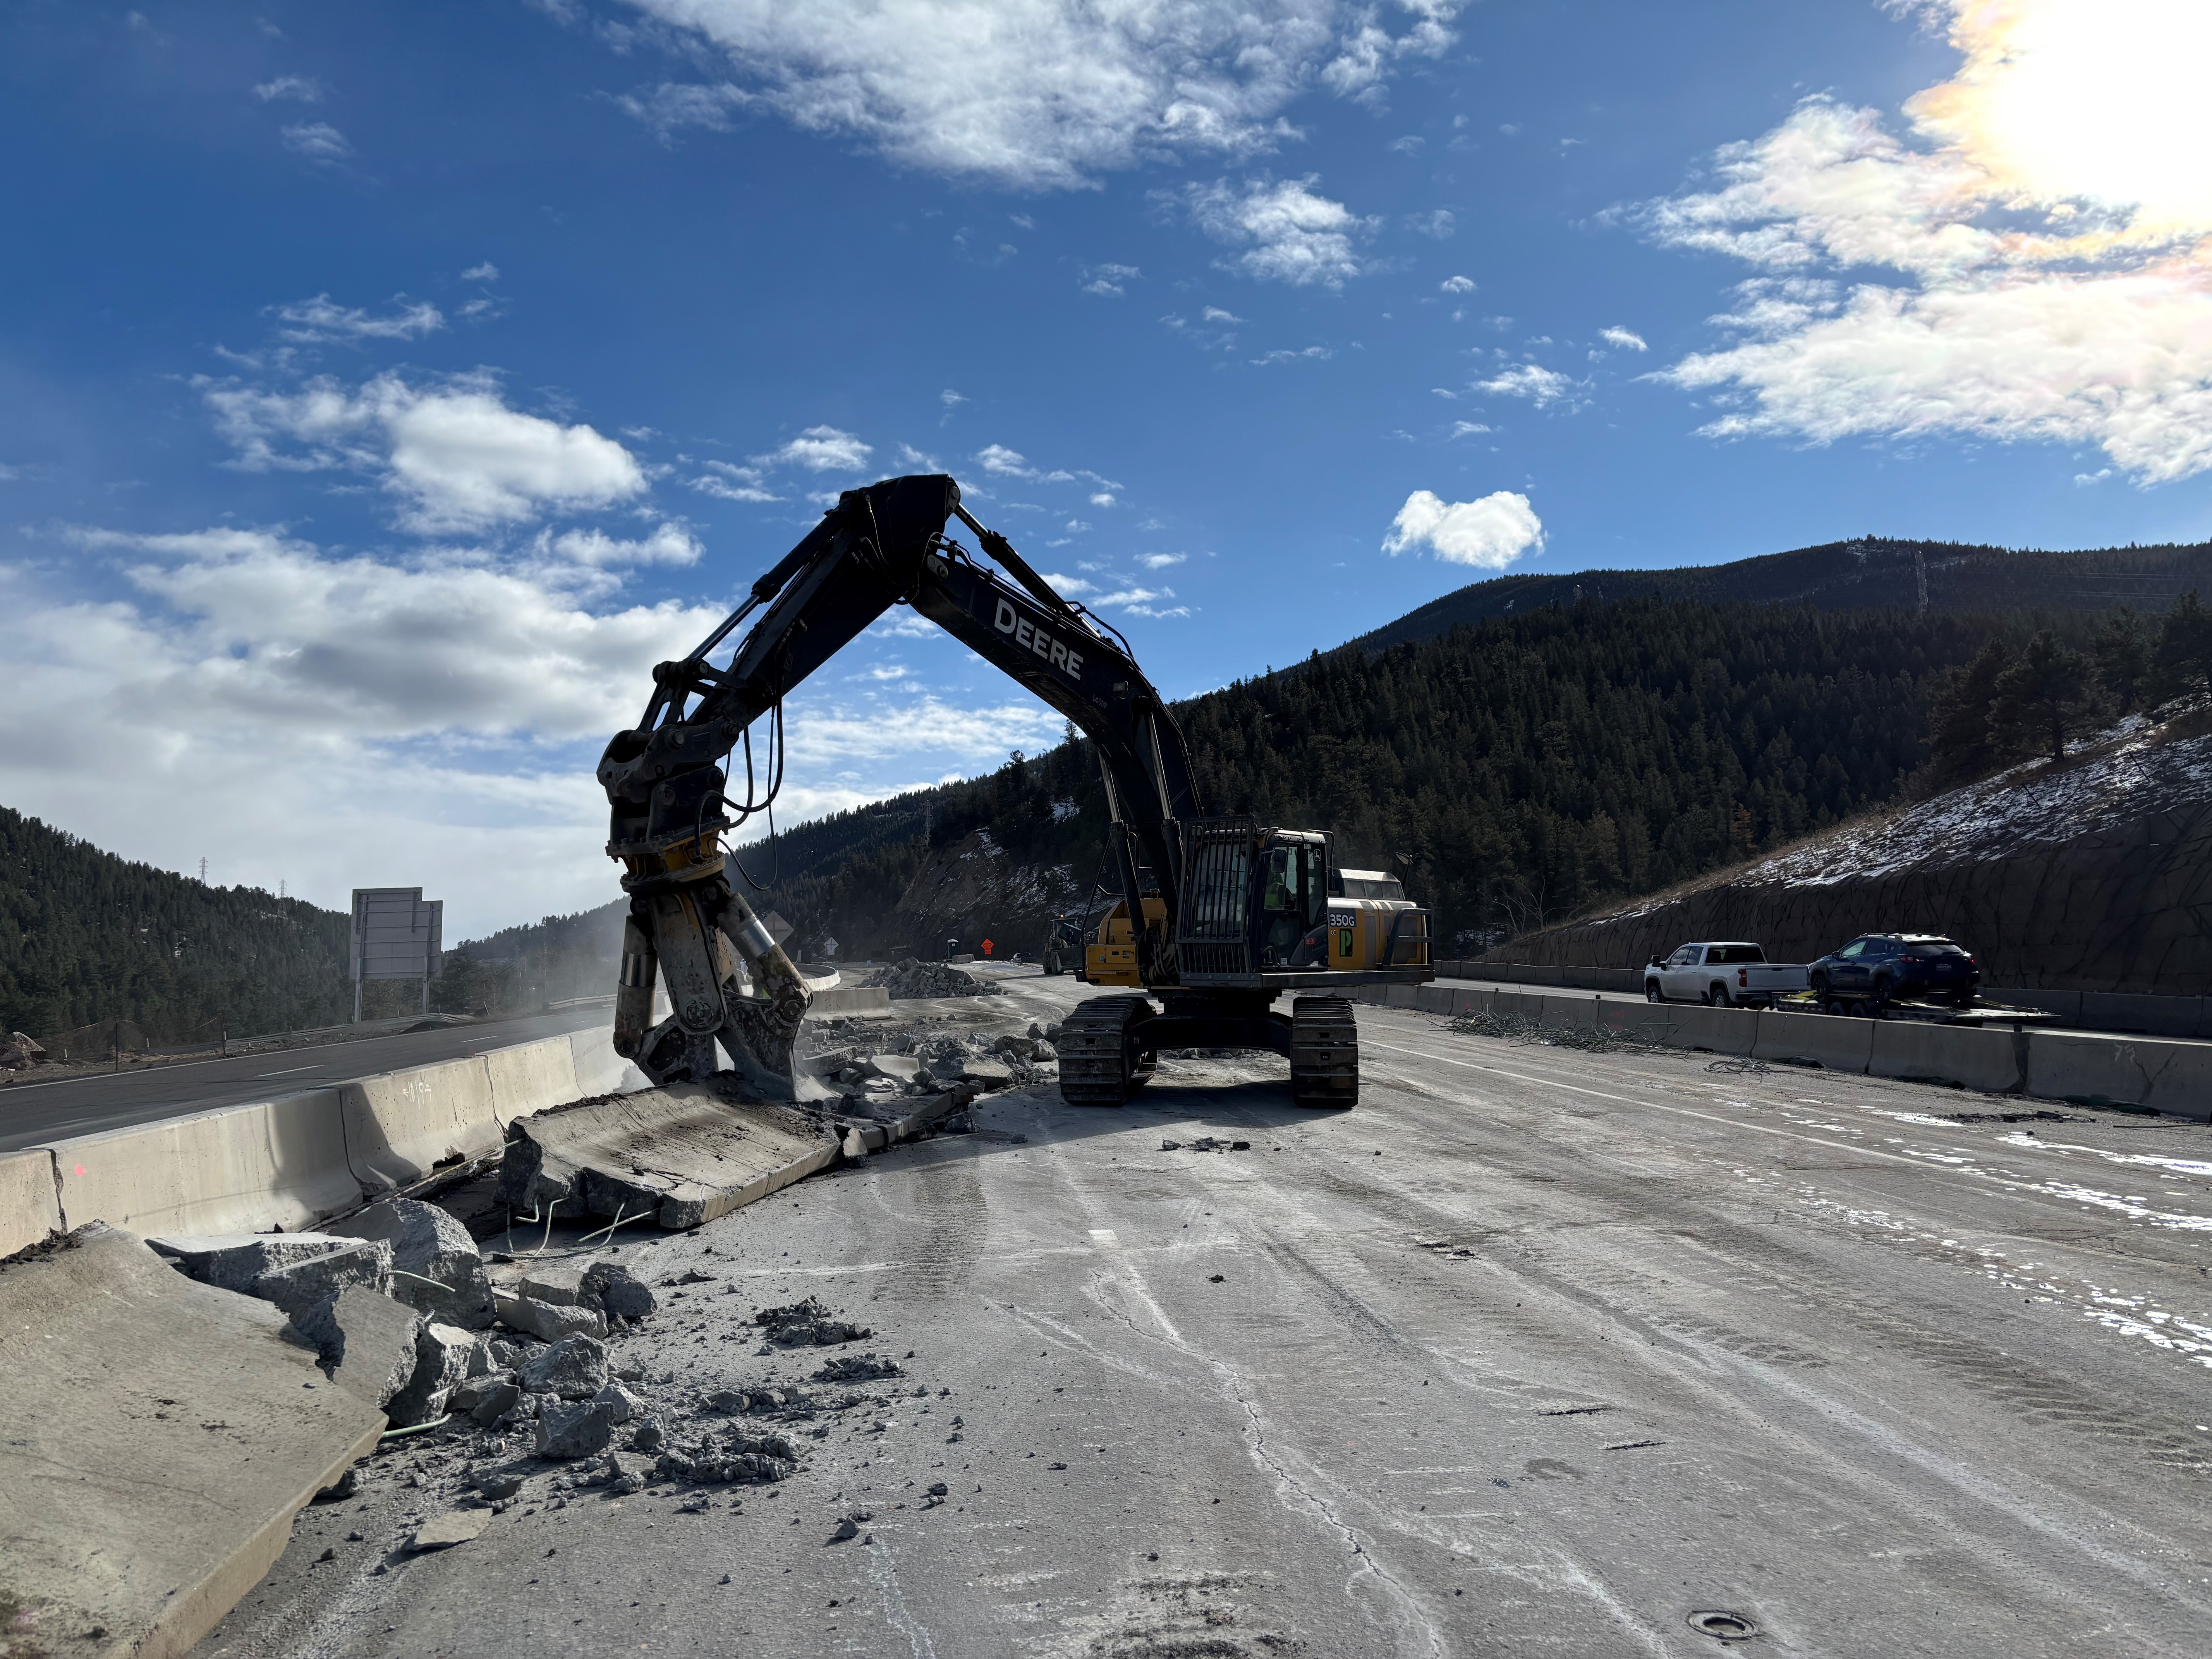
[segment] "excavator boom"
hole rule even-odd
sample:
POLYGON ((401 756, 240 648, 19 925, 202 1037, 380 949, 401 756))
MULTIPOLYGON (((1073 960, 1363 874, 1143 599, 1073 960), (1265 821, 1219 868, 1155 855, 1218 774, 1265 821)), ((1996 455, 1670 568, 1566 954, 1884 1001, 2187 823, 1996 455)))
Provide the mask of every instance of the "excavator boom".
MULTIPOLYGON (((657 1083, 713 1075, 721 1050, 746 1084, 769 1098, 797 1099, 806 1091, 792 1052, 808 1000, 804 979, 731 882, 720 836, 770 803, 781 780, 781 701, 895 604, 908 604, 1069 719, 1093 742, 1109 796, 1109 849, 1127 913, 1163 919, 1133 930, 1134 978, 1145 988, 1185 986, 1174 920, 1190 916, 1204 935, 1190 977, 1212 1004, 1186 999, 1175 1029, 1201 1031, 1225 1019, 1243 1031, 1293 979, 1262 971, 1237 921, 1243 900, 1222 882, 1232 853, 1187 854, 1251 836, 1245 821, 1203 820, 1182 732, 1116 629, 1058 594, 1006 540, 969 515, 949 476, 897 477, 846 494, 695 652, 655 668, 655 690, 639 724, 611 740, 598 771, 611 805, 609 854, 623 862, 630 900, 616 1015, 615 1046, 657 1083), (769 716, 766 794, 756 794, 751 731, 769 716), (732 799, 722 761, 741 745, 747 755, 744 799, 732 799), (1212 884, 1188 913, 1181 901, 1187 866, 1212 884), (993 569, 946 531, 955 520, 972 532, 993 569), (720 668, 710 659, 755 611, 761 612, 720 668), (653 1024, 653 987, 665 978, 672 1013, 653 1024)), ((1151 1006, 1138 997, 1099 999, 1086 1010, 1111 1005, 1121 1097, 1151 1006)), ((1301 961, 1295 989, 1374 975, 1316 975, 1320 962, 1301 961)), ((1278 832, 1311 848, 1317 880, 1325 837, 1278 832)), ((1063 1066, 1063 1090, 1076 1098, 1080 1061, 1063 1066)), ((1291 1052, 1286 1028, 1261 1044, 1291 1052)), ((1303 949, 1322 949, 1316 924, 1303 949)))

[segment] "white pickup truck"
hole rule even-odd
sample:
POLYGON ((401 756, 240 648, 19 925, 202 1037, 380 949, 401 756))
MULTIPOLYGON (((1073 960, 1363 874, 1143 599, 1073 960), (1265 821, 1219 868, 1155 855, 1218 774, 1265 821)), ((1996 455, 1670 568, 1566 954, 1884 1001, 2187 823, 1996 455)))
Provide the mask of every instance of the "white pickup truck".
POLYGON ((1644 972, 1644 993, 1649 1002, 1697 1001, 1713 1006, 1772 1006, 1779 995, 1807 989, 1808 972, 1803 965, 1768 963, 1759 945, 1739 942, 1699 942, 1683 945, 1668 957, 1651 959, 1644 972))

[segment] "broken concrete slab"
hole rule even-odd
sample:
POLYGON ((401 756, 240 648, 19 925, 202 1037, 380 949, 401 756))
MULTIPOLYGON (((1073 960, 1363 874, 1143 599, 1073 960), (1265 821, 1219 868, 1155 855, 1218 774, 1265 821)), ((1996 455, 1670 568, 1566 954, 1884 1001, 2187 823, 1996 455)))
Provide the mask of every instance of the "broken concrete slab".
POLYGON ((565 1338, 540 1352, 520 1367, 519 1376, 523 1387, 532 1392, 551 1392, 567 1400, 586 1399, 601 1392, 610 1379, 605 1346, 588 1335, 574 1334, 565 1338))
POLYGON ((0 1257, 41 1242, 64 1226, 59 1199, 60 1182, 52 1152, 41 1146, 0 1156, 0 1257))
POLYGON ((505 1415, 520 1403, 523 1397, 522 1390, 515 1382, 501 1380, 491 1383, 471 1412, 471 1420, 481 1425, 489 1425, 505 1415))
POLYGON ((146 1241, 155 1250, 175 1259, 177 1266, 191 1278, 233 1291, 251 1294, 250 1285, 266 1273, 294 1265, 336 1250, 349 1242, 335 1234, 319 1232, 156 1236, 146 1241))
POLYGON ((325 1378, 310 1352, 282 1336, 286 1316, 273 1306, 187 1279, 130 1233, 95 1224, 72 1234, 70 1243, 0 1267, 0 1601, 48 1609, 47 1629, 105 1630, 103 1652, 171 1656, 185 1653, 261 1578, 289 1540, 294 1514, 374 1449, 385 1419, 371 1402, 325 1378))
POLYGON ((357 1285, 387 1295, 392 1286, 391 1247, 382 1241, 348 1239, 325 1252, 264 1272, 240 1288, 245 1294, 272 1303, 296 1322, 347 1286, 357 1285))
POLYGON ((967 1060, 963 1066, 962 1076, 964 1080, 986 1090, 1006 1088, 1012 1080, 1012 1068, 1003 1060, 978 1057, 967 1060))
POLYGON ((510 1328, 538 1337, 542 1341, 555 1342, 579 1333, 596 1338, 605 1336, 607 1328, 604 1316, 595 1310, 545 1303, 532 1297, 496 1294, 495 1304, 498 1320, 510 1328))
POLYGON ((347 1285, 304 1315, 293 1320, 287 1329, 314 1347, 323 1368, 331 1379, 381 1409, 411 1382, 419 1364, 418 1340, 423 1322, 421 1314, 364 1285, 347 1285))
POLYGON ((902 1085, 915 1084, 922 1075, 925 1061, 913 1055, 883 1053, 870 1054, 860 1066, 864 1075, 886 1079, 902 1085))
POLYGON ((654 1219, 666 1230, 694 1227, 766 1195, 834 1162, 837 1142, 821 1124, 789 1107, 729 1101, 709 1085, 680 1085, 554 1109, 514 1124, 500 1188, 502 1201, 520 1211, 551 1202, 559 1213, 654 1219))
POLYGON ((446 1413, 448 1398, 466 1378, 472 1352, 478 1344, 475 1334, 451 1325, 427 1322, 418 1336, 416 1364, 408 1385, 388 1404, 387 1414, 395 1426, 412 1426, 436 1420, 446 1413))
POLYGON ((417 1553, 449 1547, 472 1540, 485 1530, 493 1517, 493 1510, 486 1509, 450 1510, 420 1525, 411 1538, 411 1548, 417 1553))
POLYGON ((491 1291, 484 1264, 468 1228, 442 1207, 417 1200, 394 1199, 380 1202, 345 1220, 329 1224, 325 1231, 337 1237, 382 1240, 392 1247, 395 1279, 392 1294, 441 1322, 472 1329, 488 1327, 495 1317, 491 1291))

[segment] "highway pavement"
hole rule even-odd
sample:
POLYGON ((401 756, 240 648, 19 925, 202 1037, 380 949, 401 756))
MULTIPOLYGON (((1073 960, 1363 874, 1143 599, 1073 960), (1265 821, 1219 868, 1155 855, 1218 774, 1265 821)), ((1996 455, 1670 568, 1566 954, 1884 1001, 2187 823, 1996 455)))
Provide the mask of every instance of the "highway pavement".
POLYGON ((14 1084, 0 1089, 0 1152, 228 1106, 258 1103, 387 1071, 432 1063, 586 1028, 611 1020, 611 1008, 603 1005, 544 1015, 86 1076, 43 1084, 14 1084))
MULTIPOLYGON (((367 1469, 358 1497, 307 1510, 272 1576, 198 1651, 201 1659, 655 1653, 926 1658, 1716 1654, 1936 1656, 2199 1655, 2212 1648, 2211 1149, 2203 1126, 1684 1054, 1591 1053, 1462 1035, 1432 1015, 1360 1007, 1365 1091, 1353 1111, 1299 1111, 1273 1056, 1177 1054, 1130 1107, 1070 1109, 1047 1090, 986 1097, 975 1131, 895 1148, 684 1235, 627 1244, 622 1258, 655 1285, 698 1274, 615 1348, 658 1401, 801 1382, 825 1354, 763 1352, 751 1310, 811 1295, 865 1324, 906 1374, 793 1434, 802 1467, 779 1486, 562 1494, 537 1462, 518 1501, 459 1548, 410 1556, 399 1545, 464 1467, 494 1468, 479 1442, 398 1441, 367 1469)), ((1005 1014, 1048 1014, 1080 987, 1012 981, 1005 1014)))

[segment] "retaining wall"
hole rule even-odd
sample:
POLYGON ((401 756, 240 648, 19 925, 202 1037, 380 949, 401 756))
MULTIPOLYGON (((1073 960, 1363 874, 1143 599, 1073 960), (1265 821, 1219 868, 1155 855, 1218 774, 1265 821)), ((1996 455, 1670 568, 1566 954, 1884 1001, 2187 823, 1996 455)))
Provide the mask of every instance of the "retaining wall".
POLYGON ((5 1256, 38 1242, 61 1227, 61 1214, 53 1154, 50 1149, 36 1148, 0 1155, 0 1256, 5 1256))

